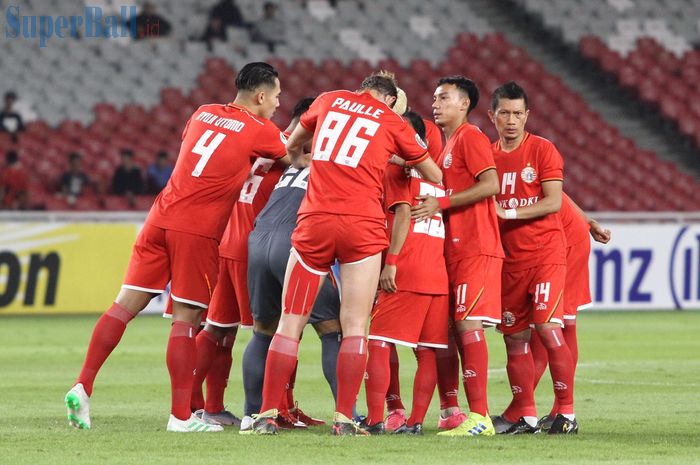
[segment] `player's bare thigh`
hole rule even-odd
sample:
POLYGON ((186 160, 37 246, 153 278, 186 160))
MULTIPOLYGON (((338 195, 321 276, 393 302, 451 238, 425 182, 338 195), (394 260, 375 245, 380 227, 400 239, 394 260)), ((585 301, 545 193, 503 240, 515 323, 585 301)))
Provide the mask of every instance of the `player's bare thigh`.
POLYGON ((381 253, 378 253, 359 262, 340 265, 340 275, 342 287, 340 314, 340 322, 344 337, 357 336, 365 336, 367 324, 374 300, 381 270, 381 253))

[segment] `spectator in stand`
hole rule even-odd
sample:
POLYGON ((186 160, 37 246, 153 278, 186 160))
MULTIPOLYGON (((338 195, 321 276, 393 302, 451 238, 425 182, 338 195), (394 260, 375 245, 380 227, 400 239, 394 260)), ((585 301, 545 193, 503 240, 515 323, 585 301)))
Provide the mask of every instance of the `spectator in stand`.
POLYGON ((1 209, 20 210, 24 210, 28 208, 28 177, 26 172, 21 165, 17 152, 13 150, 6 152, 6 164, 0 173, 0 198, 2 202, 1 209))
POLYGON ((62 176, 60 182, 60 194, 65 195, 67 201, 70 206, 74 205, 77 199, 84 191, 86 187, 94 186, 92 182, 82 169, 82 160, 80 154, 74 152, 69 154, 69 168, 62 176))
POLYGON ((158 194, 166 185, 173 171, 173 166, 170 162, 167 152, 161 150, 157 155, 154 163, 149 166, 147 170, 147 192, 150 194, 158 194))
POLYGON ((18 133, 24 130, 24 125, 22 115, 14 109, 14 105, 17 100, 17 96, 15 92, 9 91, 4 94, 4 105, 0 113, 0 132, 6 132, 10 133, 14 142, 16 142, 18 133))
POLYGON ((121 152, 121 164, 116 169, 113 176, 111 190, 113 194, 121 196, 126 196, 130 206, 135 206, 135 196, 143 193, 143 179, 141 170, 134 162, 134 156, 132 151, 124 148, 121 152))
POLYGON ((211 23, 211 19, 216 18, 220 20, 223 28, 232 27, 244 28, 247 27, 240 10, 233 0, 221 0, 211 9, 209 16, 211 23))
POLYGON ((207 48, 210 52, 213 48, 213 41, 218 40, 224 42, 227 40, 227 33, 222 21, 220 18, 212 16, 209 20, 207 27, 202 38, 207 44, 207 48))
POLYGON ((266 2, 263 7, 264 17, 255 23, 252 32, 252 41, 261 42, 267 44, 269 51, 274 54, 275 46, 286 42, 286 25, 283 20, 277 17, 277 5, 271 2, 266 2))
POLYGON ((151 38, 165 37, 169 35, 172 29, 170 22, 156 12, 155 4, 147 1, 143 5, 141 13, 129 20, 127 24, 129 28, 134 20, 136 23, 136 40, 151 38))

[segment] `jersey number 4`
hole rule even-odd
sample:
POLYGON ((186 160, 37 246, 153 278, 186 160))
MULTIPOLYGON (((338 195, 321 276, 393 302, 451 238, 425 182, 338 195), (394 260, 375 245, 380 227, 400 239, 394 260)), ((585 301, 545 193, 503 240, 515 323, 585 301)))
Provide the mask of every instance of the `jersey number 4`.
POLYGON ((370 141, 369 138, 375 135, 380 125, 378 122, 363 118, 356 118, 337 151, 336 146, 341 140, 341 135, 352 116, 330 110, 323 121, 316 140, 316 149, 313 155, 313 160, 328 161, 334 156, 333 162, 356 169, 370 141), (364 138, 360 136, 362 130, 364 138))
POLYGON ((199 177, 215 150, 223 141, 227 134, 217 132, 210 142, 209 139, 215 132, 211 130, 206 130, 199 139, 192 150, 192 153, 202 156, 192 172, 191 175, 195 177, 199 177))

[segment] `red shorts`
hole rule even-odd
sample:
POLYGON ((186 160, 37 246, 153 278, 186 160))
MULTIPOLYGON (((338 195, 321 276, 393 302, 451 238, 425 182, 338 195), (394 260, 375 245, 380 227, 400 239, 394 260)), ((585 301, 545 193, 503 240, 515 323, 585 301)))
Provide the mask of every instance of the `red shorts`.
POLYGON ((592 300, 590 290, 589 265, 589 259, 591 248, 590 241, 586 241, 567 248, 567 265, 564 295, 564 320, 575 320, 578 311, 592 306, 592 300))
POLYGON ((392 294, 381 290, 371 315, 368 339, 380 340, 415 348, 417 345, 436 348, 447 348, 448 338, 447 334, 448 322, 448 295, 438 295, 422 294, 406 291, 399 291, 392 294))
POLYGON ((385 220, 357 216, 317 213, 303 215, 298 218, 297 225, 292 235, 292 246, 301 260, 307 267, 322 273, 327 273, 337 258, 341 264, 349 264, 356 263, 375 255, 388 247, 388 242, 385 220))
POLYGON ((563 324, 563 294, 566 275, 566 265, 543 265, 522 271, 510 272, 504 272, 502 276, 502 322, 498 328, 505 334, 513 334, 528 329, 532 324, 555 323, 563 324))
POLYGON ((454 299, 454 308, 450 309, 455 320, 480 320, 487 325, 495 325, 501 322, 501 277, 503 262, 502 258, 483 255, 472 256, 447 265, 448 275, 454 299))
POLYGON ((240 325, 244 327, 252 327, 253 321, 250 309, 247 282, 247 263, 226 258, 220 256, 219 263, 219 280, 213 294, 206 321, 212 325, 225 328, 240 325))
POLYGON ((169 281, 171 282, 171 298, 175 301, 192 305, 206 309, 211 299, 213 290, 216 286, 218 273, 218 244, 216 240, 198 235, 164 229, 145 223, 136 240, 122 287, 157 294, 163 293, 169 281))

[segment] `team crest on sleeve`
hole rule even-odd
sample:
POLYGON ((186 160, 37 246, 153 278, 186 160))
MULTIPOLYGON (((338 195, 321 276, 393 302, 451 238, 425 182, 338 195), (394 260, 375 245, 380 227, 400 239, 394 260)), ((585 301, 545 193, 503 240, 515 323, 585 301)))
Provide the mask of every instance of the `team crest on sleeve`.
POLYGON ((280 132, 280 138, 282 143, 286 145, 287 141, 287 139, 283 132, 280 132))
POLYGON ((415 137, 415 139, 419 146, 427 150, 428 146, 418 134, 416 134, 415 137))
POLYGON ((447 169, 448 168, 452 165, 452 162, 453 158, 451 153, 447 153, 443 161, 443 168, 447 169))
POLYGON ((535 169, 531 167, 529 163, 528 164, 521 172, 521 178, 524 182, 529 184, 535 181, 537 177, 537 174, 535 169))

